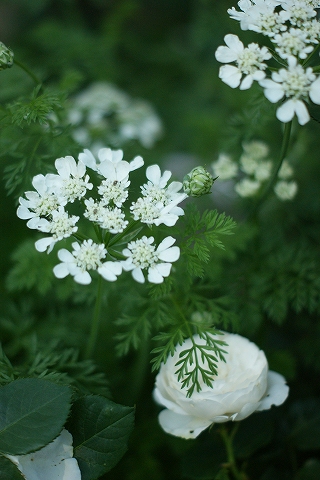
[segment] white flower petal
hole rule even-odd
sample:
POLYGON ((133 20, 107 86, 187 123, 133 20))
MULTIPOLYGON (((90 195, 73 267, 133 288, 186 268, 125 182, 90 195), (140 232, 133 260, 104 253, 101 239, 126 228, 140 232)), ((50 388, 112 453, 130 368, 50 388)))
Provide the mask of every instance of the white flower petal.
POLYGON ((230 65, 224 65, 220 67, 219 72, 219 78, 225 83, 232 88, 237 88, 239 85, 241 80, 242 74, 242 73, 237 67, 230 65))
POLYGON ((58 278, 60 279, 65 278, 68 274, 69 276, 69 271, 66 264, 64 263, 60 263, 53 268, 54 275, 58 278))
POLYGON ((238 54, 243 52, 244 48, 244 46, 237 35, 231 34, 227 34, 224 38, 224 40, 227 46, 231 49, 238 53, 238 54))
POLYGON ((16 464, 23 476, 27 480, 55 480, 59 479, 64 480, 81 480, 81 473, 77 461, 73 458, 72 437, 70 433, 64 429, 58 437, 49 444, 36 452, 18 456, 6 455, 12 462, 16 464))
POLYGON ((286 381, 284 377, 278 373, 273 371, 268 371, 268 384, 266 393, 264 397, 261 401, 257 411, 267 410, 273 405, 278 406, 284 403, 284 402, 288 396, 289 392, 289 388, 286 384, 286 381))
POLYGON ((310 99, 311 99, 313 103, 320 105, 320 77, 318 77, 311 85, 309 93, 310 99))
POLYGON ((143 274, 141 268, 137 267, 132 270, 132 276, 134 279, 135 280, 140 283, 144 283, 145 281, 144 275, 143 274))
POLYGON ((97 171, 97 163, 95 158, 89 149, 84 149, 84 152, 80 153, 78 157, 79 160, 86 166, 90 168, 95 171, 97 171))
POLYGON ((236 52, 225 46, 219 46, 216 51, 215 53, 215 57, 219 62, 224 63, 229 63, 237 60, 238 56, 236 52))
POLYGON ((87 285, 91 283, 92 280, 90 274, 86 271, 82 272, 81 272, 75 275, 74 276, 74 280, 78 283, 83 285, 87 285))
MULTIPOLYGON (((35 242, 35 247, 37 251, 42 252, 46 251, 49 246, 53 243, 55 243, 53 237, 44 237, 46 238, 39 239, 39 240, 35 242)), ((50 253, 49 250, 48 253, 50 253)))
POLYGON ((206 419, 203 419, 186 415, 181 415, 172 411, 166 409, 159 413, 159 422, 161 426, 165 432, 176 436, 181 437, 186 439, 195 438, 204 430, 209 426, 210 426, 211 422, 206 419))

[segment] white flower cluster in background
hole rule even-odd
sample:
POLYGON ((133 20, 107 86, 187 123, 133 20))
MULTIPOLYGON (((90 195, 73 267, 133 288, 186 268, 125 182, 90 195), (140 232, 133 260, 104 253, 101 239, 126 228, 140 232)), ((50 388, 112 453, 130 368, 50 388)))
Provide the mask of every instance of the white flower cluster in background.
POLYGON ((121 147, 131 140, 137 140, 144 148, 151 148, 160 137, 163 129, 161 121, 151 105, 146 101, 139 99, 134 99, 124 92, 108 82, 98 82, 91 85, 72 99, 68 115, 68 121, 72 124, 73 128, 72 133, 74 138, 80 145, 87 146, 89 145, 92 151, 97 152, 99 148, 106 144, 112 145, 116 147, 121 147))
MULTIPOLYGON (((237 334, 226 333, 216 338, 226 342, 226 362, 218 360, 217 374, 211 387, 203 383, 201 391, 194 392, 192 397, 188 397, 186 391, 181 388, 181 380, 178 380, 177 363, 181 357, 181 353, 192 346, 192 340, 187 338, 181 345, 177 345, 174 354, 168 358, 167 362, 162 364, 155 381, 154 398, 161 406, 166 407, 159 413, 159 422, 164 431, 170 434, 187 439, 195 438, 204 430, 214 423, 224 423, 230 421, 240 421, 246 418, 254 412, 270 409, 272 405, 279 406, 286 400, 289 390, 284 377, 278 373, 269 370, 267 360, 263 351, 247 339, 237 334)), ((197 361, 204 369, 209 368, 199 352, 197 361)), ((193 341, 200 345, 205 345, 205 340, 195 335, 193 341)))
POLYGON ((320 78, 312 67, 304 65, 317 49, 320 41, 320 23, 317 17, 316 9, 320 7, 319 2, 310 0, 286 0, 282 1, 268 0, 240 0, 238 4, 240 11, 233 8, 228 10, 230 17, 239 22, 242 30, 251 30, 268 37, 267 44, 272 43, 272 49, 251 42, 246 48, 237 35, 227 34, 224 39, 227 46, 219 46, 215 54, 218 61, 227 65, 220 66, 219 76, 223 82, 233 88, 249 89, 255 80, 263 87, 266 98, 273 103, 283 100, 282 104, 277 108, 276 116, 282 123, 290 122, 296 114, 299 123, 303 125, 311 119, 306 105, 310 100, 316 104, 320 105, 320 78), (268 71, 272 72, 267 79, 267 73, 269 66, 268 61, 273 58, 281 65, 277 70, 273 67, 268 71))
MULTIPOLYGON (((234 188, 237 194, 242 197, 252 197, 258 194, 266 181, 268 181, 272 173, 273 162, 268 158, 269 152, 269 148, 264 142, 258 141, 252 141, 243 144, 243 152, 238 162, 236 162, 227 154, 221 153, 216 161, 212 163, 212 168, 215 176, 219 177, 218 180, 229 180, 234 179, 236 182, 234 188)), ((297 193, 298 187, 296 182, 292 179, 294 172, 292 167, 287 160, 284 160, 278 174, 277 182, 274 187, 274 192, 279 199, 284 201, 293 199, 297 193)))
POLYGON ((144 165, 143 157, 137 156, 130 162, 123 160, 123 150, 112 150, 108 148, 99 149, 97 158, 87 149, 80 153, 77 162, 71 155, 55 160, 56 174, 36 175, 33 179, 32 184, 35 190, 25 192, 25 198, 20 196, 17 214, 19 218, 27 220, 27 227, 48 234, 43 238, 36 240, 35 247, 40 252, 51 252, 55 244, 66 238, 73 237, 72 251, 62 247, 58 252, 59 264, 54 267, 54 273, 57 278, 63 278, 70 274, 79 284, 89 284, 91 280, 91 273, 95 271, 108 281, 115 281, 123 271, 131 271, 134 279, 142 284, 145 280, 144 270, 150 283, 161 283, 170 273, 172 262, 177 261, 180 255, 179 247, 173 246, 176 240, 170 236, 163 239, 158 246, 154 242, 154 237, 143 235, 139 238, 134 238, 147 226, 158 225, 174 226, 184 211, 179 205, 188 195, 180 191, 183 183, 174 181, 168 184, 172 172, 166 171, 162 174, 159 165, 149 166, 146 170, 147 182, 141 186, 141 194, 135 201, 129 200, 130 173, 144 165), (71 214, 72 209, 82 215, 90 228, 80 234, 78 230, 80 216, 71 214), (96 240, 87 235, 93 230, 96 234, 96 240), (92 181, 87 171, 91 171, 92 181))

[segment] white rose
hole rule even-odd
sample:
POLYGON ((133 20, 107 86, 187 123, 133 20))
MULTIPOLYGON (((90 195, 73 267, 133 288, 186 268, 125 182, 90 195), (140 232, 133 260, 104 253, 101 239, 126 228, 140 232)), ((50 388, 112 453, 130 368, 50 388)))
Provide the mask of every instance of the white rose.
POLYGON ((22 455, 4 455, 16 465, 26 480, 55 480, 59 479, 64 480, 81 480, 81 474, 77 460, 73 456, 73 449, 72 445, 73 441, 72 435, 64 428, 59 436, 49 444, 37 451, 33 453, 22 455))
MULTIPOLYGON (((168 433, 185 438, 194 438, 213 423, 222 423, 230 420, 237 421, 244 419, 254 412, 268 409, 273 405, 281 405, 288 396, 289 389, 283 376, 275 372, 268 371, 268 364, 264 352, 247 339, 238 335, 226 333, 214 338, 225 341, 228 345, 223 349, 227 351, 226 362, 218 361, 218 374, 214 380, 212 388, 203 383, 201 392, 195 391, 191 397, 187 397, 186 389, 181 389, 181 383, 175 374, 180 352, 191 347, 192 343, 188 338, 181 346, 177 346, 174 356, 168 358, 167 362, 162 365, 156 379, 154 394, 155 400, 166 408, 160 412, 159 417, 160 426, 168 433)), ((197 344, 205 344, 205 341, 197 336, 193 337, 197 344)))

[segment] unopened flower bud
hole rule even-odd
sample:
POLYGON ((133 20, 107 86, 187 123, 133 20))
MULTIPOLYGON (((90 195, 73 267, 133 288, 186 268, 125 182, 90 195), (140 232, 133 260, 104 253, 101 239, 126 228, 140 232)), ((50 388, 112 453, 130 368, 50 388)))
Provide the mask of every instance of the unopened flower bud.
POLYGON ((198 197, 210 193, 213 184, 217 177, 215 179, 203 166, 199 166, 194 168, 191 172, 184 177, 183 182, 183 186, 184 192, 191 196, 198 197))
POLYGON ((0 70, 5 70, 3 69, 10 68, 13 64, 13 59, 14 55, 13 51, 1 42, 0 43, 0 70))

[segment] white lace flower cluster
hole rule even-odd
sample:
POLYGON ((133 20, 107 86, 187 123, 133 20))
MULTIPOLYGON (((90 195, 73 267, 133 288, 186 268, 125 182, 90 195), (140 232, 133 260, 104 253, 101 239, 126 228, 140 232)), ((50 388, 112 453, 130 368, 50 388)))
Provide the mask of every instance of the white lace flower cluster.
POLYGON ((35 246, 39 252, 51 252, 57 242, 69 237, 74 237, 77 241, 72 243, 72 251, 63 248, 58 251, 59 264, 54 267, 54 273, 57 278, 63 278, 70 274, 79 284, 90 284, 92 271, 96 271, 106 280, 114 282, 123 271, 131 271, 134 279, 142 284, 146 280, 143 273, 145 269, 149 282, 160 283, 170 274, 172 263, 178 260, 180 253, 179 247, 173 245, 176 241, 172 236, 165 237, 157 247, 154 243, 154 237, 143 236, 135 241, 134 237, 146 226, 163 224, 170 227, 175 225, 178 219, 185 212, 178 206, 188 195, 181 192, 182 182, 169 182, 172 172, 166 171, 162 174, 159 165, 149 166, 146 171, 147 182, 141 186, 141 196, 130 205, 126 205, 129 197, 129 173, 143 166, 144 162, 141 156, 137 156, 130 162, 123 160, 123 151, 103 148, 98 151, 98 159, 87 149, 80 153, 77 161, 71 156, 60 158, 55 161, 57 174, 38 175, 33 178, 32 184, 35 190, 25 192, 25 198, 20 196, 17 214, 19 218, 27 220, 27 226, 50 235, 36 241, 35 246), (68 211, 73 208, 78 212, 82 205, 84 219, 92 223, 97 234, 98 242, 78 232, 78 223, 81 216, 73 215, 68 211), (91 182, 87 169, 94 171, 95 179, 91 182), (127 246, 123 248, 124 238, 131 238, 127 246), (80 205, 72 207, 77 200, 80 205))
POLYGON ((264 89, 265 96, 273 103, 283 100, 276 113, 278 119, 285 123, 291 121, 296 114, 299 123, 303 125, 311 119, 305 104, 310 100, 316 104, 320 105, 320 77, 316 75, 312 67, 305 67, 305 62, 315 51, 320 41, 320 21, 316 18, 317 13, 316 9, 320 7, 319 2, 311 0, 240 0, 238 4, 240 11, 233 8, 227 10, 231 18, 238 21, 242 30, 250 30, 267 36, 272 43, 275 53, 274 57, 284 67, 271 73, 271 78, 266 78, 267 62, 273 57, 266 46, 261 47, 254 42, 245 47, 237 35, 227 34, 224 39, 227 46, 219 46, 215 54, 218 61, 225 64, 235 63, 235 65, 224 65, 220 67, 219 76, 223 82, 233 88, 248 89, 252 86, 253 81, 257 81, 264 89))
POLYGON ((151 105, 146 101, 138 99, 133 99, 124 92, 108 82, 96 82, 73 98, 68 115, 68 120, 75 127, 72 131, 74 137, 77 142, 84 146, 89 145, 94 152, 98 151, 106 142, 115 146, 120 147, 124 146, 128 141, 137 140, 143 146, 150 149, 160 137, 162 133, 162 124, 158 116, 151 105))
MULTIPOLYGON (((269 152, 269 148, 264 142, 258 141, 243 143, 243 152, 239 159, 239 163, 235 162, 228 154, 221 153, 216 161, 212 163, 214 175, 218 176, 220 180, 224 180, 237 179, 234 188, 237 194, 242 197, 252 197, 259 193, 264 184, 271 177, 273 162, 268 158, 269 152)), ((278 174, 278 178, 274 188, 274 192, 279 199, 284 201, 294 199, 298 189, 297 183, 292 178, 294 173, 293 169, 288 160, 284 160, 278 174)))

